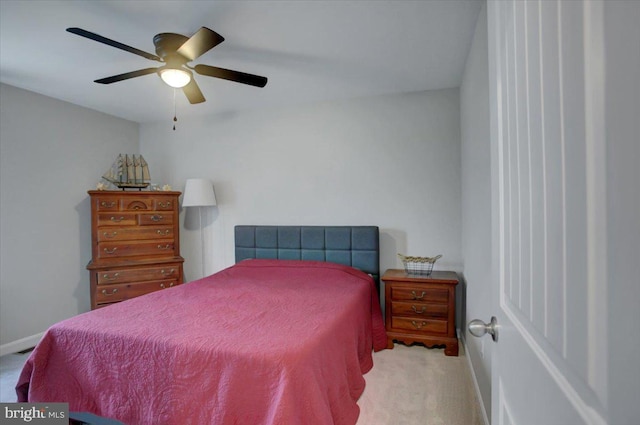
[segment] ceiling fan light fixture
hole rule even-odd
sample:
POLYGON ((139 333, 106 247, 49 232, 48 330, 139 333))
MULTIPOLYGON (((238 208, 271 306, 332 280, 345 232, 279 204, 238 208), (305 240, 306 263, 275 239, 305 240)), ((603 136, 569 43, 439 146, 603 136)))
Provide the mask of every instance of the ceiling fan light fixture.
POLYGON ((158 71, 163 81, 168 85, 174 88, 181 88, 187 85, 191 81, 192 75, 189 71, 179 68, 164 68, 158 71))
POLYGON ((206 100, 193 76, 193 72, 204 76, 217 78, 258 87, 265 87, 268 78, 260 76, 213 66, 199 64, 192 67, 186 63, 193 61, 224 41, 223 37, 207 27, 202 27, 190 37, 174 33, 159 33, 152 38, 156 49, 156 54, 152 54, 77 27, 69 27, 67 32, 161 63, 161 67, 150 67, 95 80, 98 84, 110 84, 155 73, 168 85, 173 88, 181 88, 190 104, 199 104, 206 100))

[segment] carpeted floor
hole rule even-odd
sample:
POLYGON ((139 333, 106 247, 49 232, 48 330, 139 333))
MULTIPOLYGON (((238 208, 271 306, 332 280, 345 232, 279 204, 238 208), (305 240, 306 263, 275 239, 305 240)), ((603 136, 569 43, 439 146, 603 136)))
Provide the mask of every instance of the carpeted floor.
POLYGON ((29 353, 24 354, 11 354, 0 357, 0 402, 17 402, 16 394, 14 389, 23 366, 29 355, 29 353))
POLYGON ((384 350, 374 354, 374 368, 365 376, 366 382, 365 390, 358 403, 361 409, 358 425, 484 425, 482 414, 475 392, 472 378, 462 344, 459 357, 446 357, 443 349, 430 349, 420 346, 409 347, 397 343, 393 350, 384 350))
MULTIPOLYGON (((367 383, 364 393, 358 402, 361 412, 357 425, 484 425, 464 351, 461 345, 459 357, 445 357, 442 349, 430 349, 420 346, 408 347, 398 343, 393 350, 384 350, 374 354, 374 367, 365 377, 367 383)), ((29 354, 13 354, 0 357, 0 402, 16 402, 16 397, 14 388, 23 365, 29 354)))

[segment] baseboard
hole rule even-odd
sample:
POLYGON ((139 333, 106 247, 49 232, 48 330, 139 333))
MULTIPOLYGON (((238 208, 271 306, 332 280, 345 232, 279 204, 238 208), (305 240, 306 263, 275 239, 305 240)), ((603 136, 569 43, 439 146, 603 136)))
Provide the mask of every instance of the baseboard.
POLYGON ((464 348, 465 355, 473 381, 474 387, 479 403, 483 419, 485 425, 490 425, 490 422, 487 413, 482 395, 480 391, 479 386, 474 368, 470 358, 469 351, 466 345, 466 341, 463 333, 458 330, 458 338, 460 342, 464 348))
POLYGON ((6 344, 0 345, 0 356, 16 353, 36 346, 41 339, 44 335, 44 332, 37 334, 14 341, 6 344))

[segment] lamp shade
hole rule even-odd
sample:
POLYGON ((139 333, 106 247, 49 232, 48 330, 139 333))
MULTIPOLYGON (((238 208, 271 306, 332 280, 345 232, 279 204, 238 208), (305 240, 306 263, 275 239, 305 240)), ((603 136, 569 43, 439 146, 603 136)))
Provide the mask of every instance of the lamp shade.
POLYGON ((215 206, 216 202, 213 185, 211 181, 207 179, 187 179, 185 187, 182 205, 183 207, 206 206, 215 206))

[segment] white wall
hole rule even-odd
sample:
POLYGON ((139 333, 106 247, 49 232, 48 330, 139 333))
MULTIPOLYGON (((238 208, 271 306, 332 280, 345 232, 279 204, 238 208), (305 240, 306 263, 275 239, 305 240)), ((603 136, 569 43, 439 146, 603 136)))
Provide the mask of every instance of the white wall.
MULTIPOLYGON (((491 210, 490 121, 488 59, 487 18, 486 4, 479 15, 471 49, 466 62, 463 80, 460 90, 461 139, 462 203, 462 252, 464 267, 463 273, 466 287, 466 322, 477 318, 487 322, 492 315, 491 284, 491 210)), ((492 343, 490 338, 475 338, 470 335, 464 324, 458 326, 464 329, 463 335, 486 413, 489 420, 491 415, 491 353, 492 343)))
POLYGON ((610 424, 636 424, 640 415, 640 404, 637 399, 640 392, 640 340, 638 336, 638 325, 640 321, 640 209, 640 101, 640 82, 638 78, 640 70, 640 2, 604 2, 605 64, 605 104, 607 175, 607 274, 610 284, 606 296, 607 310, 609 314, 606 331, 608 335, 608 395, 610 424))
MULTIPOLYGON (((233 227, 237 224, 311 224, 378 225, 381 230, 381 268, 399 267, 396 254, 427 255, 444 254, 438 268, 459 270, 461 266, 460 201, 460 150, 459 95, 457 88, 437 91, 385 96, 283 109, 214 116, 190 120, 178 118, 177 131, 172 131, 170 117, 165 121, 140 125, 141 149, 159 183, 171 183, 175 189, 183 190, 186 178, 207 177, 214 182, 218 206, 206 212, 206 230, 207 274, 234 263, 233 227)), ((196 212, 189 210, 182 229, 181 244, 187 280, 200 277, 200 239, 196 212)))
POLYGON ((0 354, 18 351, 35 345, 41 333, 54 323, 89 309, 89 275, 85 267, 91 257, 90 242, 90 209, 87 190, 93 189, 118 152, 138 152, 138 124, 10 86, 1 84, 0 92, 0 354))

